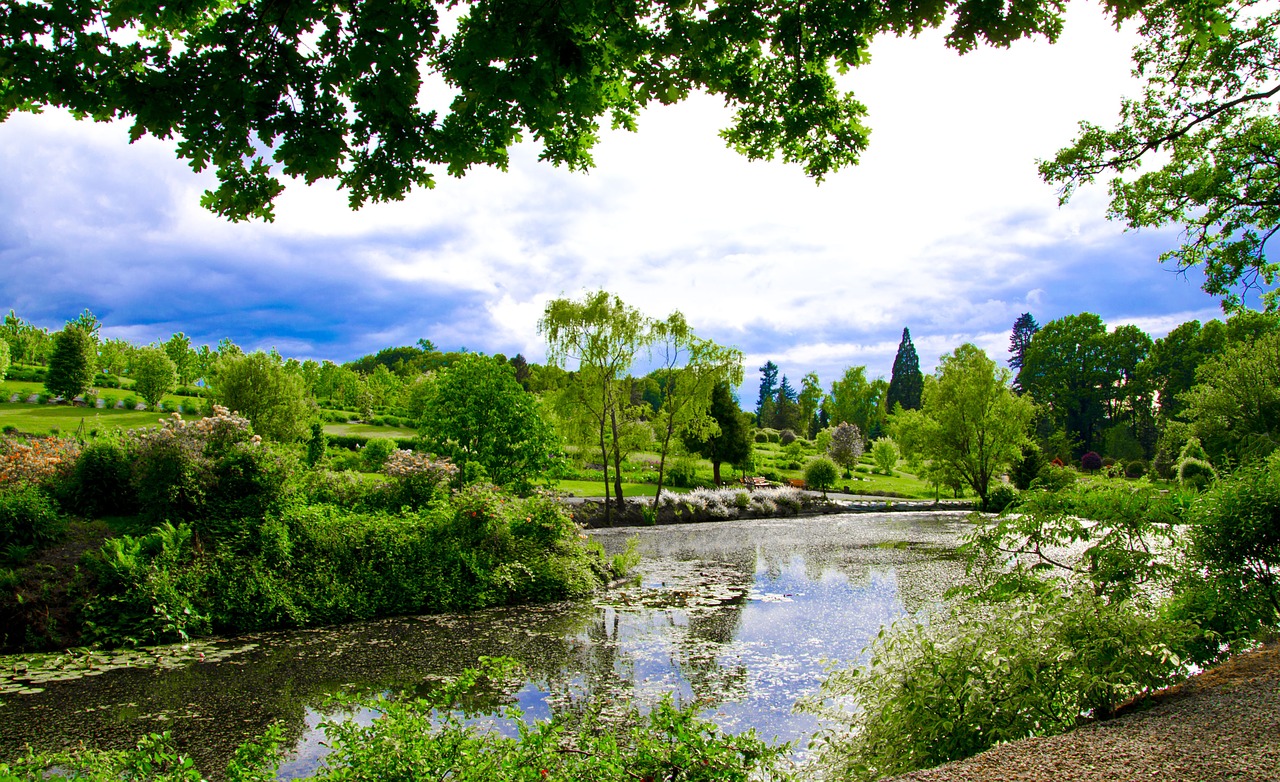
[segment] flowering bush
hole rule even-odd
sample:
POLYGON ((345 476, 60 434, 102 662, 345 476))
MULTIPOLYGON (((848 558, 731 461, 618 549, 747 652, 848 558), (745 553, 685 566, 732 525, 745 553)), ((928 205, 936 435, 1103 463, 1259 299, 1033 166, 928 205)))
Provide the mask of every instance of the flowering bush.
POLYGON ((71 470, 80 451, 80 445, 76 440, 53 437, 23 439, 7 436, 0 439, 0 485, 23 483, 42 483, 65 475, 71 470))
POLYGON ((459 469, 446 458, 437 458, 403 449, 396 449, 386 459, 382 468, 383 473, 394 480, 395 485, 387 499, 389 505, 395 508, 404 507, 424 507, 456 474, 459 469))
POLYGON ((758 489, 749 493, 737 488, 697 489, 686 494, 663 493, 660 502, 664 507, 673 508, 682 506, 692 513, 705 512, 716 518, 734 517, 738 511, 747 510, 764 514, 776 513, 779 507, 795 512, 800 509, 810 501, 810 496, 796 488, 788 486, 758 489))
POLYGON ((410 478, 428 476, 434 477, 437 482, 447 480, 457 473, 457 467, 447 458, 435 458, 429 455, 403 449, 399 449, 392 452, 385 460, 382 470, 387 476, 394 478, 410 478))
POLYGON ((264 492, 274 495, 282 488, 285 471, 282 464, 265 453, 260 436, 253 435, 249 420, 216 404, 210 417, 187 421, 178 412, 161 419, 159 427, 133 431, 126 437, 126 447, 134 458, 134 480, 140 507, 153 520, 191 520, 212 515, 233 516, 256 513, 275 499, 263 496, 264 492))
POLYGON ((239 443, 261 444, 261 437, 253 434, 249 420, 220 405, 214 405, 212 416, 187 421, 177 412, 159 420, 160 426, 156 428, 137 430, 132 434, 137 442, 162 440, 177 443, 185 450, 195 454, 216 455, 239 443))

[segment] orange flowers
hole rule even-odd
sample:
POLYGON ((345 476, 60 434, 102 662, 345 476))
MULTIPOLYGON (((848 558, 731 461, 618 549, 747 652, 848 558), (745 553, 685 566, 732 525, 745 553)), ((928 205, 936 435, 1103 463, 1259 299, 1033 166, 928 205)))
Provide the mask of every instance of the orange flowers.
POLYGON ((37 483, 71 469, 80 451, 80 444, 77 440, 54 437, 34 437, 27 439, 4 437, 0 439, 0 485, 22 482, 37 483))

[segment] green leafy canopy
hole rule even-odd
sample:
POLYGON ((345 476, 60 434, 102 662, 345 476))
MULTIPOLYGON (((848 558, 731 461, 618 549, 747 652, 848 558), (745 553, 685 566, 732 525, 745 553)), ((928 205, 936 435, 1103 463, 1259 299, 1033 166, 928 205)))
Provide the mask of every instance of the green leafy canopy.
MULTIPOLYGON (((244 0, 53 0, 0 5, 0 120, 15 112, 61 106, 81 118, 132 120, 131 137, 176 138, 178 156, 198 172, 212 166, 220 183, 201 198, 204 206, 229 219, 270 218, 285 175, 308 183, 334 179, 353 205, 401 199, 414 187, 432 187, 440 170, 459 177, 479 164, 506 169, 511 145, 528 138, 539 144, 541 159, 573 169, 589 168, 602 123, 632 130, 646 105, 678 103, 697 90, 721 97, 736 115, 722 136, 730 146, 753 159, 783 158, 817 179, 856 161, 867 144, 866 107, 836 86, 834 74, 867 62, 869 45, 878 33, 913 34, 951 22, 947 44, 963 53, 983 42, 1002 47, 1030 35, 1055 39, 1062 27, 1062 0, 907 2, 824 2, 642 0, 529 3, 518 0, 480 0, 464 4, 443 0, 244 0)), ((1117 19, 1133 12, 1131 1, 1109 0, 1117 19)))
POLYGON ((1258 293, 1265 309, 1280 307, 1280 293, 1274 287, 1280 267, 1268 254, 1268 244, 1280 226, 1280 178, 1276 163, 1280 148, 1280 121, 1276 120, 1274 98, 1280 91, 1280 11, 1259 0, 1243 0, 1185 3, 1167 0, 1145 9, 1140 43, 1133 52, 1134 76, 1142 81, 1142 96, 1121 102, 1119 123, 1112 130, 1084 121, 1075 142, 1039 165, 1044 180, 1060 185, 1063 202, 1081 186, 1105 176, 1112 192, 1109 215, 1135 229, 1173 225, 1184 228, 1184 244, 1160 256, 1183 271, 1202 266, 1205 292, 1221 297, 1226 310, 1240 308, 1249 292, 1258 293))

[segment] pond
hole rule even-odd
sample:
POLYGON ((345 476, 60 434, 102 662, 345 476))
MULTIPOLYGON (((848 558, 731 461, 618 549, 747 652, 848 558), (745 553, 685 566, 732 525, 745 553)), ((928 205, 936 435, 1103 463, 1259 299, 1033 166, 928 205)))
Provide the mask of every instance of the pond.
POLYGON ((479 695, 475 707, 494 710, 515 702, 533 719, 574 698, 590 698, 604 707, 653 702, 667 693, 703 704, 706 714, 727 730, 757 729, 765 738, 802 743, 817 727, 812 717, 790 713, 795 699, 818 688, 827 661, 854 661, 883 624, 935 602, 964 572, 953 551, 966 526, 964 513, 866 513, 592 531, 608 551, 621 550, 629 536, 639 536, 643 558, 636 579, 588 601, 457 614, 402 617, 314 630, 265 633, 131 652, 0 657, 0 758, 12 757, 28 744, 40 751, 78 743, 106 748, 128 747, 146 733, 171 730, 180 749, 193 757, 205 774, 217 779, 235 747, 279 720, 296 745, 281 777, 305 776, 323 760, 322 736, 317 729, 332 694, 425 690, 487 656, 507 655, 521 661, 530 678, 512 690, 479 695))

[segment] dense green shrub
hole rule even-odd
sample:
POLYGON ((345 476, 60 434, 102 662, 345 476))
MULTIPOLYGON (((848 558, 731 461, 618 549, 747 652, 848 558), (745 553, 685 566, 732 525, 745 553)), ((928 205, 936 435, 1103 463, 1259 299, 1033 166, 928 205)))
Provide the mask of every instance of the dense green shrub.
POLYGON ((817 694, 800 699, 799 708, 837 723, 814 740, 821 777, 834 780, 876 780, 974 755, 1000 742, 1061 732, 1075 727, 1081 716, 1105 714, 1128 698, 1150 692, 1181 677, 1182 665, 1168 643, 1185 629, 1135 611, 1127 604, 1110 603, 1086 590, 1025 596, 995 606, 960 602, 924 621, 902 619, 871 643, 870 660, 864 667, 833 671, 817 694), (843 707, 849 701, 859 705, 853 712, 843 707))
POLYGON ((983 510, 992 513, 999 513, 1016 504, 1019 497, 1018 491, 1011 484, 999 483, 990 489, 983 510))
POLYGON ((693 488, 697 481, 697 460, 690 458, 676 458, 667 469, 665 477, 667 482, 670 486, 682 488, 693 488))
MULTIPOLYGON (((347 509, 368 508, 373 506, 366 500, 370 494, 380 489, 381 481, 370 480, 354 469, 339 469, 338 464, 341 459, 336 457, 331 460, 331 466, 336 469, 319 469, 301 474, 298 481, 299 499, 307 503, 332 505, 347 509)), ((359 457, 344 451, 341 458, 350 458, 358 462, 359 457)))
POLYGON ((1174 599, 1173 615, 1193 619, 1212 633, 1196 650, 1202 662, 1212 661, 1225 652, 1273 634, 1280 625, 1280 456, 1273 455, 1264 463, 1250 463, 1220 481, 1191 507, 1191 569, 1186 572, 1174 599))
POLYGON ((581 542, 577 528, 558 504, 544 498, 516 500, 487 489, 467 489, 451 499, 441 495, 421 510, 358 510, 294 500, 258 518, 240 517, 236 529, 223 525, 193 538, 191 526, 167 527, 143 538, 117 537, 85 560, 91 591, 84 610, 89 638, 100 643, 150 643, 202 632, 232 632, 334 623, 383 615, 471 609, 512 603, 539 602, 584 596, 615 575, 600 549, 581 542))
POLYGON ((1069 468, 1048 464, 1041 468, 1036 478, 1031 484, 1029 488, 1052 492, 1059 491, 1069 487, 1077 481, 1077 475, 1069 468))
POLYGON ((975 527, 962 548, 972 580, 922 622, 913 617, 899 621, 873 641, 864 667, 834 671, 817 694, 802 699, 800 706, 837 724, 816 739, 817 767, 829 779, 872 780, 967 757, 1000 742, 1070 730, 1084 717, 1105 717, 1129 699, 1149 693, 1186 675, 1181 656, 1202 633, 1182 618, 1163 615, 1151 596, 1170 587, 1175 569, 1159 555, 1177 541, 1186 508, 1179 499, 1148 486, 1123 483, 1087 483, 1056 492, 1035 489, 1024 494, 1016 512, 975 519, 975 527), (1075 549, 1078 557, 1059 553, 1075 549))
POLYGON ((66 481, 63 488, 64 503, 81 515, 92 517, 108 515, 127 515, 137 511, 138 501, 133 482, 133 459, 124 442, 116 437, 107 437, 89 442, 77 459, 70 480, 66 481))
POLYGON ((133 484, 142 516, 151 522, 170 521, 176 522, 196 518, 203 512, 205 490, 209 483, 208 464, 199 452, 174 438, 142 435, 132 449, 133 463, 133 484))
POLYGON ((42 488, 28 483, 0 485, 0 559, 11 561, 21 561, 31 551, 47 545, 57 540, 64 530, 64 525, 56 504, 42 488))
POLYGON ((41 366, 25 365, 21 366, 11 365, 6 375, 6 379, 14 381, 43 383, 48 371, 46 367, 41 366))
POLYGON ((1211 485, 1216 478, 1216 473, 1210 464, 1202 458, 1186 457, 1179 462, 1177 469, 1178 482, 1181 486, 1199 491, 1203 491, 1211 485))
POLYGON ((825 492, 835 485, 838 475, 838 470, 834 462, 825 457, 819 457, 809 462, 805 469, 804 477, 806 488, 819 491, 825 492))
POLYGON ((389 439, 379 438, 373 438, 366 442, 360 453, 366 469, 374 473, 381 470, 387 459, 396 448, 395 443, 389 439))
POLYGON ((239 443, 232 446, 210 461, 207 474, 209 482, 204 489, 204 504, 201 517, 195 524, 198 532, 219 534, 217 530, 228 521, 243 519, 259 519, 280 509, 284 503, 296 460, 276 446, 265 443, 239 443))
POLYGON ((1015 488, 1024 491, 1029 489, 1041 470, 1045 466, 1046 461, 1039 447, 1034 444, 1025 444, 1021 450, 1021 458, 1012 467, 1010 471, 1010 478, 1015 488))
POLYGON ((769 438, 767 433, 758 429, 753 436, 754 442, 763 444, 769 442, 769 438))
POLYGON ((793 443, 797 440, 797 435, 792 429, 783 429, 779 434, 779 443, 784 446, 787 446, 793 443))
POLYGON ((1133 479, 1141 478, 1147 474, 1148 466, 1144 460, 1140 459, 1136 459, 1125 464, 1124 469, 1124 474, 1126 478, 1133 479))

